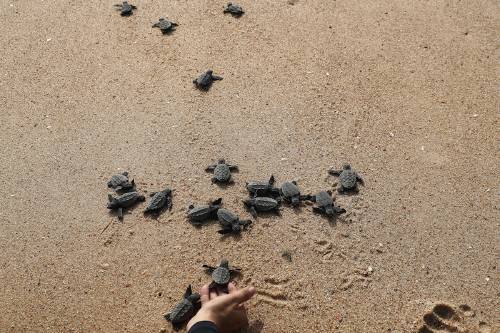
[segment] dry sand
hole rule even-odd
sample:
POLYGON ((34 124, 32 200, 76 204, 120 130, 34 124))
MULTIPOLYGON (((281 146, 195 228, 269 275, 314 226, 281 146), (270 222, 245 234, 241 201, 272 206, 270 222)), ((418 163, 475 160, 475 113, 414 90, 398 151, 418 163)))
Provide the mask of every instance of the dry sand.
POLYGON ((133 1, 139 8, 132 17, 121 18, 108 1, 3 0, 0 4, 0 101, 1 185, 0 208, 0 332, 157 332, 170 326, 161 316, 178 299, 189 282, 198 288, 209 280, 200 267, 226 257, 244 270, 238 285, 254 285, 260 290, 249 306, 252 332, 415 332, 421 325, 424 314, 438 301, 457 306, 466 302, 475 312, 475 318, 462 317, 459 327, 474 332, 495 332, 500 316, 499 259, 498 46, 498 1, 332 1, 239 1, 247 12, 240 20, 222 14, 223 1, 133 1), (248 216, 242 206, 245 180, 267 178, 272 172, 279 182, 296 178, 305 193, 332 188, 335 178, 326 179, 326 169, 349 161, 364 176, 366 184, 357 196, 339 196, 337 200, 349 212, 332 225, 305 206, 298 214, 285 207, 281 217, 260 218, 241 238, 220 239, 216 223, 198 230, 186 222, 185 209, 189 202, 202 202, 222 196, 226 207, 248 216), (101 234, 102 228, 115 219, 106 209, 108 178, 119 170, 129 170, 141 191, 154 191, 169 185, 175 188, 174 209, 156 220, 143 217, 142 204, 101 234), (221 156, 240 166, 235 185, 224 190, 213 185, 203 168, 221 156), (225 77, 206 94, 193 89, 192 79, 208 68, 225 77), (181 24, 175 33, 165 37, 150 25, 163 15, 181 24), (292 252, 291 264, 280 256, 284 249, 292 252))

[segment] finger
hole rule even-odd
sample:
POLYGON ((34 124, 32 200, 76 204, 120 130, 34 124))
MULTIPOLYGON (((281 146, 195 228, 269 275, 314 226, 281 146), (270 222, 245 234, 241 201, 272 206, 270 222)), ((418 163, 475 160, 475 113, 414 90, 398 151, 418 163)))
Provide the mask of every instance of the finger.
POLYGON ((230 295, 231 294, 237 291, 238 290, 234 283, 232 282, 231 281, 228 285, 228 290, 230 295))
POLYGON ((256 291, 254 287, 246 287, 246 288, 239 290, 236 291, 230 294, 223 296, 223 300, 221 297, 221 302, 225 305, 233 305, 235 306, 248 300, 253 297, 256 291))
POLYGON ((216 290, 217 289, 211 289, 210 292, 210 300, 211 300, 215 299, 218 295, 218 294, 216 290))
POLYGON ((209 290, 209 288, 208 284, 206 284, 200 290, 201 300, 202 306, 210 300, 209 290))

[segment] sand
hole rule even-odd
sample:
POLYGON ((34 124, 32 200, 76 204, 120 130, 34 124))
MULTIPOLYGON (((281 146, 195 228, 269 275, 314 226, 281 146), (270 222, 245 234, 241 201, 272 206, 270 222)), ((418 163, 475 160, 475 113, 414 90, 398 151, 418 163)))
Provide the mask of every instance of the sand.
POLYGON ((0 208, 0 332, 157 332, 171 327, 161 316, 178 300, 189 283, 198 288, 211 279, 201 269, 202 263, 214 264, 224 256, 244 270, 237 285, 256 285, 259 294, 248 304, 252 332, 416 332, 434 304, 470 305, 476 316, 460 315, 460 321, 452 325, 475 332, 495 332, 499 325, 499 271, 498 36, 498 4, 494 1, 306 1, 239 1, 247 13, 239 20, 222 14, 223 1, 133 1, 139 8, 132 17, 121 18, 108 1, 30 1, 6 0, 1 2, 0 123, 0 208), (295 179, 305 193, 335 188, 335 178, 327 178, 326 169, 349 162, 364 176, 366 184, 356 196, 337 196, 337 202, 349 212, 333 223, 313 214, 307 205, 297 212, 283 207, 281 217, 261 217, 239 238, 221 238, 216 223, 197 230, 186 222, 186 205, 224 197, 224 206, 248 217, 240 201, 247 196, 244 181, 275 176, 278 182, 295 179), (112 174, 128 169, 142 193, 160 190, 167 185, 174 187, 174 209, 155 220, 142 215, 142 204, 129 212, 121 223, 106 210, 107 181, 112 174), (240 167, 233 186, 223 189, 213 185, 203 169, 221 156, 240 167), (225 78, 206 93, 195 90, 191 80, 209 68, 225 78), (150 25, 163 15, 179 23, 178 30, 166 37, 150 25), (282 258, 282 251, 291 251, 291 263, 282 258))

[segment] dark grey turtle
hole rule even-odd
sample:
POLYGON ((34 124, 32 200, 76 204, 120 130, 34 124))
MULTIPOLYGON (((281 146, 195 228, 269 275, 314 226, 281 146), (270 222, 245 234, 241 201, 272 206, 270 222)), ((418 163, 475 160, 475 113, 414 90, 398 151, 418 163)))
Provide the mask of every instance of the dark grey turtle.
POLYGON ((263 196, 278 197, 280 194, 279 189, 274 187, 275 179, 272 174, 268 181, 251 181, 246 183, 246 187, 249 192, 250 196, 259 196, 259 197, 263 196))
POLYGON ((230 281, 232 276, 240 273, 241 269, 234 267, 230 267, 227 259, 222 259, 218 267, 214 267, 206 265, 203 265, 207 273, 211 274, 213 281, 209 287, 210 289, 217 288, 222 288, 223 290, 227 290, 227 286, 230 281))
POLYGON ((257 216, 257 212, 274 212, 280 214, 279 210, 279 206, 280 202, 274 198, 266 197, 255 197, 253 198, 244 200, 243 202, 254 218, 258 217, 257 216))
POLYGON ((217 232, 223 234, 233 233, 236 234, 240 233, 242 229, 244 229, 253 222, 250 220, 242 220, 234 213, 226 209, 220 208, 217 212, 217 216, 222 229, 217 232))
POLYGON ((133 14, 133 10, 137 9, 137 7, 128 3, 127 1, 123 1, 122 4, 118 4, 114 5, 120 11, 120 15, 123 16, 129 16, 133 14))
POLYGON ((301 195, 300 190, 295 181, 290 181, 292 182, 287 182, 283 183, 281 187, 280 192, 284 200, 289 203, 293 205, 292 206, 296 207, 299 205, 301 201, 307 200, 311 197, 307 195, 301 195))
POLYGON ((199 90, 208 90, 214 81, 218 80, 222 80, 223 78, 219 76, 213 75, 213 71, 212 70, 208 70, 208 71, 200 75, 197 79, 193 80, 193 82, 199 90))
POLYGON ((364 184, 362 177, 358 173, 353 170, 349 164, 344 164, 344 165, 342 170, 331 169, 327 172, 331 175, 338 176, 340 181, 338 187, 338 192, 342 193, 345 192, 358 192, 358 183, 364 184))
POLYGON ((197 293, 192 293, 192 288, 190 284, 186 290, 181 301, 174 306, 172 310, 164 314, 164 318, 172 323, 173 327, 177 329, 183 324, 191 319, 196 313, 200 307, 200 295, 197 293))
POLYGON ((202 205, 198 206, 190 205, 188 208, 188 217, 193 224, 197 225, 201 224, 207 220, 212 219, 217 219, 217 211, 219 210, 222 203, 222 198, 220 198, 207 205, 202 205))
POLYGON ((108 209, 117 210, 119 219, 123 219, 123 208, 127 208, 132 206, 139 202, 145 201, 145 197, 137 192, 133 191, 134 192, 129 192, 121 195, 117 197, 114 197, 110 194, 108 194, 108 199, 109 201, 107 207, 108 209))
POLYGON ((211 165, 206 168, 205 171, 209 172, 213 172, 212 182, 215 183, 231 183, 233 182, 232 178, 231 171, 237 171, 238 169, 239 168, 235 165, 231 165, 227 164, 226 163, 224 159, 219 159, 217 164, 211 165))
POLYGON ((322 191, 315 195, 311 197, 311 201, 315 202, 317 206, 312 208, 315 213, 323 214, 329 217, 334 217, 339 214, 342 214, 346 212, 346 210, 335 205, 333 196, 331 191, 322 191))
POLYGON ((230 3, 229 2, 224 10, 224 13, 229 13, 234 16, 237 17, 243 16, 244 12, 241 6, 236 4, 230 3))
POLYGON ((144 211, 144 213, 159 213, 162 209, 166 208, 170 210, 172 209, 172 190, 169 188, 167 188, 162 191, 158 192, 154 192, 150 194, 152 198, 151 199, 148 205, 144 211))
POLYGON ((158 22, 152 25, 153 28, 159 28, 162 32, 163 34, 167 34, 173 31, 175 31, 175 27, 179 26, 177 25, 179 24, 170 21, 163 17, 161 17, 158 22))
POLYGON ((134 180, 130 181, 129 180, 128 176, 128 172, 122 172, 124 173, 113 175, 107 184, 108 188, 110 188, 117 192, 125 192, 133 190, 135 188, 135 184, 134 180))

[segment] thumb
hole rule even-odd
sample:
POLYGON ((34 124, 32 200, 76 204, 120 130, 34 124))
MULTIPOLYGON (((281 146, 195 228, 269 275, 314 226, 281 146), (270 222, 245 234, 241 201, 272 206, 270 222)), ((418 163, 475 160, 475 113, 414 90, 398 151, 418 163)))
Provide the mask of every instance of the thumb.
POLYGON ((253 287, 247 287, 236 291, 235 291, 230 294, 223 296, 223 303, 226 305, 237 305, 241 303, 243 303, 251 298, 255 295, 256 289, 253 287))

